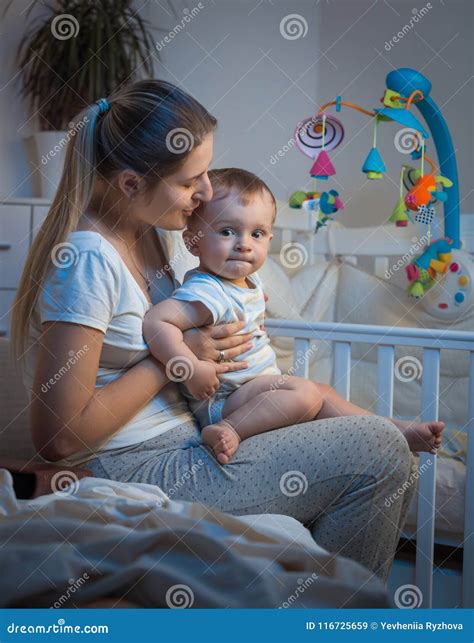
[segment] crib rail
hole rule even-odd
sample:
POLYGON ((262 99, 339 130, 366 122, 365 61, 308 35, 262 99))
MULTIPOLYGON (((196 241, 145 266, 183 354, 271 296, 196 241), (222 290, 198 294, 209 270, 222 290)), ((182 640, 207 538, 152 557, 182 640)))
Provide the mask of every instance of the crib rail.
MULTIPOLYGON (((365 343, 377 346, 377 399, 375 411, 378 415, 391 417, 393 412, 395 346, 415 346, 423 349, 423 371, 421 398, 421 420, 438 419, 440 360, 440 349, 464 350, 470 352, 469 407, 465 428, 468 434, 468 441, 465 513, 463 569, 463 607, 474 608, 474 503, 467 501, 474 497, 474 395, 474 333, 459 331, 448 331, 440 329, 408 328, 321 322, 309 323, 302 321, 266 319, 265 326, 270 337, 294 337, 294 375, 308 377, 309 361, 306 357, 312 340, 334 341, 333 386, 344 399, 349 400, 351 371, 351 342, 365 343)), ((423 452, 420 456, 420 465, 417 504, 416 555, 415 579, 423 597, 422 608, 432 607, 435 526, 436 464, 437 457, 423 452)))

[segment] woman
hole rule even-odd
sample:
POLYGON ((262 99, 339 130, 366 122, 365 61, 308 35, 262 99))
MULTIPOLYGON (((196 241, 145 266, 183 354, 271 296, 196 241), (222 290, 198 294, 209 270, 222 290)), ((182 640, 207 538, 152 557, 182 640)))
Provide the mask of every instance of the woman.
MULTIPOLYGON (((17 355, 26 357, 25 380, 32 392, 31 417, 33 443, 45 459, 66 464, 85 464, 98 477, 157 484, 175 499, 197 501, 233 514, 284 513, 306 524, 321 547, 357 560, 386 580, 414 487, 406 484, 413 464, 405 438, 389 419, 363 415, 353 406, 353 416, 306 423, 254 436, 243 443, 234 461, 222 467, 200 440, 199 428, 176 389, 179 375, 152 359, 142 338, 141 324, 147 309, 168 296, 177 285, 171 268, 176 258, 168 256, 164 243, 171 233, 183 229, 194 207, 213 196, 206 172, 211 161, 215 120, 197 101, 170 83, 152 80, 135 83, 85 109, 67 150, 65 167, 54 202, 27 259, 16 301, 12 324, 12 336, 17 355)), ((215 328, 203 328, 187 333, 186 342, 200 359, 217 360, 220 373, 246 365, 231 359, 247 350, 249 337, 238 335, 241 325, 231 324, 215 328)))

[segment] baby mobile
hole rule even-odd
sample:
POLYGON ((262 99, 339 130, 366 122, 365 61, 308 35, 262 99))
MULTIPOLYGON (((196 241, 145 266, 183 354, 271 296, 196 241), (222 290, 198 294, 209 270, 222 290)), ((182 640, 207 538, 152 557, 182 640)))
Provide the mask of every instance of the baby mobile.
POLYGON ((297 191, 290 195, 289 206, 298 209, 302 208, 315 215, 315 233, 331 221, 336 213, 344 207, 338 191, 334 189, 318 191, 317 181, 326 181, 337 173, 328 155, 344 140, 344 127, 338 118, 325 112, 330 107, 334 106, 339 113, 342 106, 353 109, 374 119, 372 146, 361 168, 369 181, 383 179, 386 168, 377 147, 377 128, 382 121, 394 121, 405 127, 395 136, 397 150, 405 153, 408 145, 412 161, 420 161, 420 169, 404 164, 400 167, 399 196, 389 220, 398 227, 404 227, 415 221, 427 227, 426 237, 428 242, 423 252, 412 261, 406 270, 409 283, 408 293, 412 296, 418 298, 434 285, 438 276, 446 272, 451 261, 451 240, 447 237, 431 242, 431 225, 436 215, 435 204, 446 200, 447 196, 442 188, 449 188, 454 184, 447 178, 436 174, 436 165, 426 153, 426 139, 430 136, 420 122, 409 110, 412 104, 423 99, 423 93, 417 88, 407 97, 387 88, 382 99, 383 108, 370 111, 355 104, 344 101, 339 97, 321 106, 317 114, 299 123, 294 136, 296 145, 301 152, 313 160, 309 174, 315 179, 315 189, 311 191, 297 191), (431 167, 425 172, 426 163, 431 167))

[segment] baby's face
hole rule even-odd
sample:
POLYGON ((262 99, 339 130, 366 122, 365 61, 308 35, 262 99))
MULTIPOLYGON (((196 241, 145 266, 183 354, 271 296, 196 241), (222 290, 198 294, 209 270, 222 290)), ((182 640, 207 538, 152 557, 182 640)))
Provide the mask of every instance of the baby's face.
POLYGON ((246 205, 239 204, 237 193, 231 191, 225 198, 214 200, 207 204, 193 227, 194 235, 199 234, 196 251, 200 259, 200 269, 231 280, 241 280, 259 269, 267 257, 272 237, 272 224, 274 216, 274 206, 270 195, 265 192, 255 194, 246 205))

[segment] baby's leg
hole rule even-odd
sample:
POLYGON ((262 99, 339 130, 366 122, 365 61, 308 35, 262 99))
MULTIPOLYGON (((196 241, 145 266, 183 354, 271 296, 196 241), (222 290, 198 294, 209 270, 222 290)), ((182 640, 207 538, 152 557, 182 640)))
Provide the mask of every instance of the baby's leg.
MULTIPOLYGON (((441 437, 444 426, 444 422, 436 421, 425 422, 411 421, 407 422, 393 418, 388 418, 398 427, 405 437, 411 450, 416 452, 421 451, 427 451, 432 453, 436 453, 441 444, 441 437)), ((341 397, 331 386, 324 384, 318 384, 323 400, 323 405, 317 419, 324 419, 336 417, 358 415, 375 415, 371 411, 361 408, 341 397)))
POLYGON ((212 447, 220 464, 226 464, 236 451, 241 440, 266 431, 312 420, 316 417, 321 409, 323 400, 316 383, 301 378, 290 376, 273 375, 258 377, 244 384, 228 397, 223 408, 221 421, 203 428, 201 435, 204 443, 212 447))

